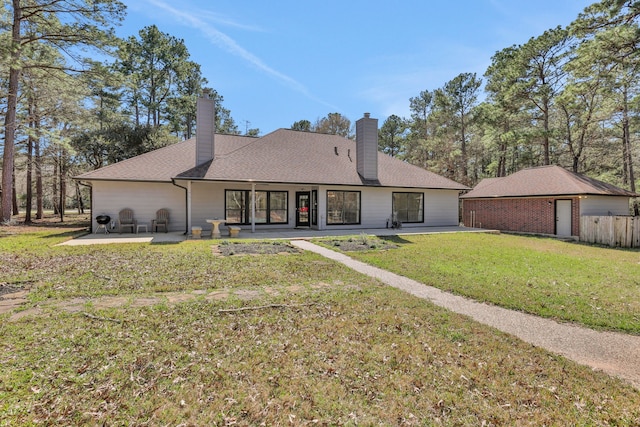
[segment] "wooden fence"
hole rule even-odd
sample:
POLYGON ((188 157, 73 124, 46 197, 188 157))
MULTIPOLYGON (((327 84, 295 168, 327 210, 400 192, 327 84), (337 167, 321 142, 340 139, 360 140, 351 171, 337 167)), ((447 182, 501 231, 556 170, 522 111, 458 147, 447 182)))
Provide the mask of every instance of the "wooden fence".
POLYGON ((580 241, 599 244, 608 245, 614 247, 640 247, 640 217, 624 216, 582 216, 580 219, 580 241))

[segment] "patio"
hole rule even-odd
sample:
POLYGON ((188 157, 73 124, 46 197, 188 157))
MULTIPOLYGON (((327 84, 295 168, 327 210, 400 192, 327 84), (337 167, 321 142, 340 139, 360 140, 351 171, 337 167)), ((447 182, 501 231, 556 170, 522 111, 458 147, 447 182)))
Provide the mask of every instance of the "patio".
MULTIPOLYGON (((490 230, 457 226, 447 227, 417 227, 401 229, 359 229, 325 230, 301 229, 263 230, 252 233, 248 230, 242 230, 238 237, 231 238, 223 234, 220 239, 240 240, 245 239, 274 239, 297 240, 306 240, 321 237, 345 236, 365 234, 383 236, 426 234, 472 232, 495 232, 490 230)), ((84 235, 60 244, 68 246, 102 244, 125 243, 150 243, 154 244, 175 243, 193 239, 181 232, 158 233, 144 232, 138 234, 122 233, 99 234, 93 233, 84 235)), ((214 240, 205 234, 201 240, 214 240)))

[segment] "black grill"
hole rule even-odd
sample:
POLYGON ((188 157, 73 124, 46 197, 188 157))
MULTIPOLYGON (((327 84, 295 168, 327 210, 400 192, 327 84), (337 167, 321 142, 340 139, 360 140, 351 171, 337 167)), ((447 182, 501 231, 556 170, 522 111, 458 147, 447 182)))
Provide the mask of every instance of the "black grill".
POLYGON ((106 215, 98 215, 96 218, 96 222, 101 225, 105 225, 109 223, 111 220, 110 216, 106 215))

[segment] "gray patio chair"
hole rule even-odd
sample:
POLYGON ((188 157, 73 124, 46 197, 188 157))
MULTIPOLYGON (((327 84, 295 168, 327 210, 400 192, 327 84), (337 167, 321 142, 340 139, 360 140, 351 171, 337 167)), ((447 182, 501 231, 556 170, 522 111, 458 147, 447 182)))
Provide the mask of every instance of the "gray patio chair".
POLYGON ((159 227, 163 227, 166 233, 168 231, 169 215, 169 210, 162 208, 164 209, 159 209, 156 213, 156 218, 152 222, 152 231, 157 232, 159 227))
POLYGON ((136 230, 137 222, 134 217, 133 211, 129 208, 125 208, 120 211, 118 220, 119 228, 119 233, 123 233, 123 229, 130 228, 133 234, 136 230))

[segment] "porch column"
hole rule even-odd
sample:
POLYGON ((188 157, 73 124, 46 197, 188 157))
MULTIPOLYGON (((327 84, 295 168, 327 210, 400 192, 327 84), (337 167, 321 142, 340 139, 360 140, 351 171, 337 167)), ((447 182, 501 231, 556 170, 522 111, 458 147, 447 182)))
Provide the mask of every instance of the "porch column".
POLYGON ((255 204, 256 200, 255 193, 255 183, 252 183, 251 186, 251 232, 254 233, 255 231, 255 217, 256 209, 255 204))
POLYGON ((187 230, 188 234, 191 230, 192 224, 192 181, 188 181, 187 184, 187 230))

